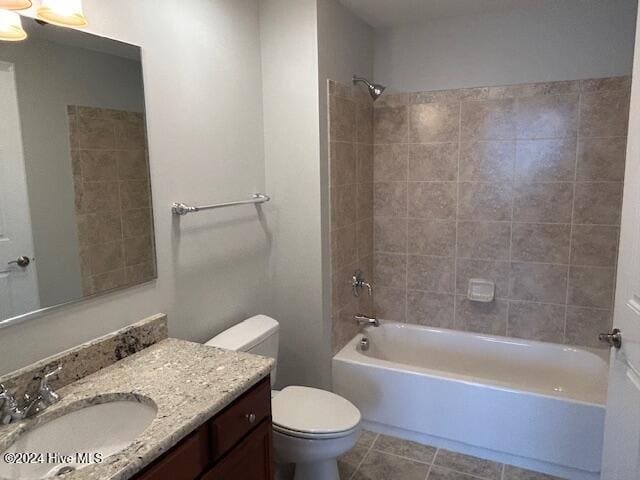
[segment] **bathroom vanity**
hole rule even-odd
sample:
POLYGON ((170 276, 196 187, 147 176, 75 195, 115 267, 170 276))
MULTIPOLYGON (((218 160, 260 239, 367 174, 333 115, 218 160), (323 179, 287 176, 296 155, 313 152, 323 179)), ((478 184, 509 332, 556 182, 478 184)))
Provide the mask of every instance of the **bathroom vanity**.
POLYGON ((0 378, 0 383, 18 399, 38 385, 40 378, 55 366, 62 366, 51 378, 50 385, 60 397, 58 401, 30 418, 0 426, 0 480, 27 478, 52 478, 63 473, 68 480, 190 480, 195 479, 218 480, 272 480, 272 438, 270 374, 275 362, 271 359, 246 353, 230 351, 167 337, 166 316, 159 315, 49 358, 0 378), (67 455, 86 454, 82 461, 52 459, 45 462, 6 462, 6 453, 21 453, 67 455))
POLYGON ((273 478, 272 457, 271 396, 270 379, 266 378, 212 419, 200 427, 140 474, 134 477, 137 480, 193 480, 197 479, 210 480, 229 480, 238 479, 265 480, 273 478))

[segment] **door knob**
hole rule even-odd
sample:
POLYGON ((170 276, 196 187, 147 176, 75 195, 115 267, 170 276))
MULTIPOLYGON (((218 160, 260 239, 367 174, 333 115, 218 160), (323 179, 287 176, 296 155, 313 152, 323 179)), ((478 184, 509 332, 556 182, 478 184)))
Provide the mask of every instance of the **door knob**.
POLYGON ((8 262, 8 265, 12 265, 14 264, 20 266, 18 267, 26 268, 31 262, 30 258, 26 256, 20 256, 17 260, 8 262))
POLYGON ((618 328, 613 329, 611 333, 603 333, 598 336, 600 341, 618 349, 620 349, 622 344, 622 333, 618 328))

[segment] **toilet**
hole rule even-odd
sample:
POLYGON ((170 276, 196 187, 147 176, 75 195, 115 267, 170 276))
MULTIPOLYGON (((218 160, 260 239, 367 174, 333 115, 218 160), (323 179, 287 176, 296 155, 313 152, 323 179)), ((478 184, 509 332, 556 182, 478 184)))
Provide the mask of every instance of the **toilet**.
MULTIPOLYGON (((361 416, 359 410, 349 401, 331 392, 308 387, 296 386, 289 386, 280 391, 272 390, 272 416, 275 459, 277 464, 295 464, 295 480, 339 480, 337 458, 352 449, 359 437, 361 416)), ((262 314, 248 319, 223 332, 205 344, 229 350, 248 352, 277 359, 279 342, 279 322, 262 314)), ((272 387, 276 376, 277 364, 271 375, 272 387)))

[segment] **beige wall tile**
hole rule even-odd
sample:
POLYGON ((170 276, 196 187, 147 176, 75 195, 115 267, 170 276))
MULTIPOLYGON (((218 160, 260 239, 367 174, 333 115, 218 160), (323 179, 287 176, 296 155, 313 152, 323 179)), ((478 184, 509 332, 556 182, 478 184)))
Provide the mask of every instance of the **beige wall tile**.
POLYGON ((461 144, 460 158, 459 177, 460 181, 497 182, 508 182, 513 179, 515 158, 515 141, 483 141, 481 142, 465 143, 461 144))
POLYGON ((357 218, 357 204, 358 190, 352 185, 345 185, 331 188, 331 223, 333 230, 341 227, 355 223, 357 218))
POLYGON ((332 313, 332 349, 334 354, 335 354, 357 335, 360 329, 353 317, 358 311, 357 301, 354 299, 353 301, 338 311, 332 313))
POLYGON ((573 345, 578 345, 596 348, 603 348, 603 344, 598 341, 598 333, 610 332, 612 324, 611 313, 607 310, 568 306, 567 309, 565 343, 573 345))
POLYGON ((568 270, 567 266, 561 265, 555 265, 513 262, 511 265, 510 278, 510 289, 509 298, 516 300, 521 300, 550 303, 564 304, 566 299, 568 270))
POLYGON ((507 335, 509 336, 531 340, 561 343, 564 336, 565 306, 536 303, 522 302, 510 302, 509 309, 507 335))
POLYGON ((482 303, 469 301, 466 297, 460 295, 456 297, 456 313, 455 324, 457 329, 479 333, 498 335, 506 335, 507 323, 508 302, 501 300, 495 300, 489 303, 482 303))
POLYGON ((331 96, 329 101, 330 135, 330 141, 335 142, 352 142, 356 140, 356 107, 353 101, 340 97, 331 96))
POLYGON ((491 261, 464 259, 457 259, 456 266, 456 293, 466 295, 468 291, 469 280, 477 278, 491 281, 495 283, 495 294, 496 298, 508 298, 509 288, 510 262, 501 261, 491 261))
POLYGON ((595 79, 591 79, 581 80, 581 90, 584 92, 592 92, 610 90, 629 90, 631 86, 631 76, 619 76, 617 77, 610 77, 595 79))
POLYGON ((447 220, 451 220, 455 219, 456 213, 456 193, 457 187, 455 183, 451 182, 410 182, 408 185, 408 216, 415 218, 421 218, 447 220))
POLYGON ((387 216, 392 216, 407 217, 407 182, 386 182, 384 183, 374 183, 373 205, 374 211, 376 215, 387 216))
POLYGON ((356 145, 352 143, 340 142, 330 142, 330 155, 329 159, 330 169, 330 181, 332 186, 338 186, 348 184, 352 184, 356 182, 356 168, 357 164, 356 149, 356 145))
POLYGON ((357 182, 364 183, 372 183, 374 174, 373 167, 373 155, 374 149, 373 145, 356 144, 357 154, 357 182))
POLYGON ((374 149, 374 182, 407 181, 408 159, 409 146, 405 144, 389 144, 385 145, 376 145, 374 149))
POLYGON ((426 220, 410 219, 408 223, 408 252, 421 255, 453 256, 455 254, 456 236, 456 223, 452 221, 426 220))
POLYGON ((407 253, 407 219, 391 217, 374 217, 374 250, 378 252, 386 252, 407 253))
POLYGON ((580 136, 585 137, 601 137, 626 136, 628 127, 629 109, 630 98, 628 90, 617 90, 615 91, 606 91, 590 93, 583 93, 580 106, 580 136))
POLYGON ((114 126, 112 121, 107 119, 90 117, 81 115, 78 119, 77 123, 78 131, 77 129, 78 147, 82 149, 112 149, 116 147, 116 139, 114 126))
POLYGON ((562 138, 575 137, 578 126, 578 111, 579 97, 576 93, 568 95, 556 95, 521 98, 517 100, 517 139, 562 138))
POLYGON ((118 175, 120 179, 149 179, 149 171, 147 153, 145 149, 136 149, 134 150, 122 150, 118 151, 117 159, 118 165, 118 175))
POLYGON ((465 258, 489 260, 508 260, 510 255, 511 224, 502 222, 459 222, 457 236, 457 258, 465 258))
MULTIPOLYGON (((139 209, 135 210, 129 210, 121 213, 121 218, 122 228, 121 230, 123 238, 153 234, 152 215, 151 209, 139 209)), ((118 216, 118 221, 120 221, 120 217, 118 216)))
POLYGON ((126 266, 136 265, 142 263, 149 263, 154 261, 153 242, 151 236, 142 236, 138 237, 132 237, 124 240, 124 253, 126 266))
POLYGON ((375 312, 376 316, 380 319, 400 322, 404 322, 406 318, 406 289, 393 289, 382 287, 377 287, 374 297, 375 312))
POLYGON ((512 259, 516 261, 522 261, 548 263, 565 264, 569 263, 569 252, 571 225, 528 224, 516 223, 513 226, 512 249, 512 259))
POLYGON ((568 301, 568 305, 583 306, 601 308, 608 308, 612 305, 615 277, 615 269, 611 268, 571 266, 569 272, 568 301))
POLYGON ((126 281, 128 285, 134 285, 150 281, 151 280, 156 277, 155 261, 131 266, 125 267, 126 281))
POLYGON ((120 182, 120 206, 121 210, 145 208, 151 208, 151 196, 149 182, 148 178, 143 180, 126 180, 120 182))
POLYGON ((445 293, 453 293, 455 289, 455 263, 453 258, 423 256, 409 255, 407 261, 407 286, 409 289, 445 293))
POLYGON ((621 182, 624 180, 626 153, 626 137, 612 137, 608 138, 580 138, 578 145, 578 154, 577 175, 576 177, 578 181, 612 181, 621 182))
POLYGON ((394 254, 376 253, 374 256, 374 282, 376 287, 384 287, 400 289, 406 288, 407 274, 407 255, 403 254, 394 254))
POLYGON ((407 295, 407 323, 443 328, 454 328, 454 308, 455 296, 452 294, 447 294, 408 290, 407 295))
POLYGON ((573 194, 573 183, 522 183, 515 186, 514 198, 513 221, 518 222, 571 223, 573 194))
POLYGON ((120 210, 120 190, 118 182, 83 182, 79 193, 76 189, 77 209, 77 213, 93 213, 114 212, 120 210))
POLYGON ((123 286, 127 285, 127 281, 124 268, 117 270, 101 274, 95 275, 91 278, 93 285, 92 294, 95 294, 123 287, 123 286))
MULTIPOLYGON (((116 212, 106 212, 101 213, 81 215, 77 216, 78 234, 78 238, 80 246, 119 241, 123 240, 123 226, 120 213, 116 212)), ((150 223, 147 221, 147 227, 143 234, 150 234, 150 223)))
POLYGON ((114 181, 119 178, 118 165, 118 158, 121 154, 114 150, 79 150, 80 156, 80 167, 82 174, 83 181, 114 181))
POLYGON ((335 230, 331 232, 331 255, 333 272, 342 268, 346 265, 351 264, 358 259, 358 251, 357 228, 355 223, 335 230))
POLYGON ((571 263, 574 265, 582 265, 612 267, 616 265, 618 244, 619 240, 620 231, 618 227, 597 226, 587 225, 573 225, 571 248, 571 263))
POLYGON ((461 108, 461 141, 465 142, 481 140, 512 140, 516 138, 516 126, 515 103, 514 99, 481 101, 463 102, 461 108))
POLYGON ((409 170, 408 177, 410 181, 453 181, 457 180, 458 172, 458 152, 459 148, 457 143, 437 143, 433 144, 413 144, 409 145, 409 170))
POLYGON ((463 182, 459 184, 458 197, 458 218, 462 220, 484 221, 510 221, 512 217, 512 189, 510 184, 498 183, 475 183, 463 182))
POLYGON ((355 186, 351 186, 351 189, 356 191, 356 220, 362 220, 372 218, 374 213, 373 205, 374 193, 374 188, 372 183, 360 183, 355 186))
POLYGON ((622 204, 623 183, 576 183, 573 223, 581 224, 619 225, 620 221, 622 204))
POLYGON ((83 275, 93 275, 100 274, 124 268, 124 251, 121 240, 116 242, 104 243, 85 246, 80 246, 81 267, 83 271, 83 275))
POLYGON ((374 140, 376 144, 399 143, 405 143, 408 139, 408 111, 407 107, 388 108, 374 108, 374 140))
POLYGON ((573 181, 574 177, 576 158, 576 139, 566 139, 521 140, 517 141, 515 174, 518 181, 523 182, 568 181, 573 181))
POLYGON ((460 113, 460 103, 434 103, 415 105, 409 106, 409 142, 414 143, 448 142, 458 141, 459 137, 460 113))
POLYGON ((359 221, 356 225, 357 257, 361 259, 371 256, 374 250, 374 237, 373 218, 362 221, 359 221))
POLYGON ((360 102, 356 102, 356 141, 360 143, 373 144, 373 108, 371 104, 360 102))

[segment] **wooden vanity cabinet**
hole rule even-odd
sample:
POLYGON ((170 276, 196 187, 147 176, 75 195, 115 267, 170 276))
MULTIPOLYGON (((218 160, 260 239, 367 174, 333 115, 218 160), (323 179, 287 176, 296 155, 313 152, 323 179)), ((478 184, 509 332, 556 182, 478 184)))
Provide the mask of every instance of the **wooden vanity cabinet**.
POLYGON ((139 474, 134 477, 135 480, 273 480, 272 432, 271 415, 271 387, 269 378, 267 377, 183 440, 139 474))

